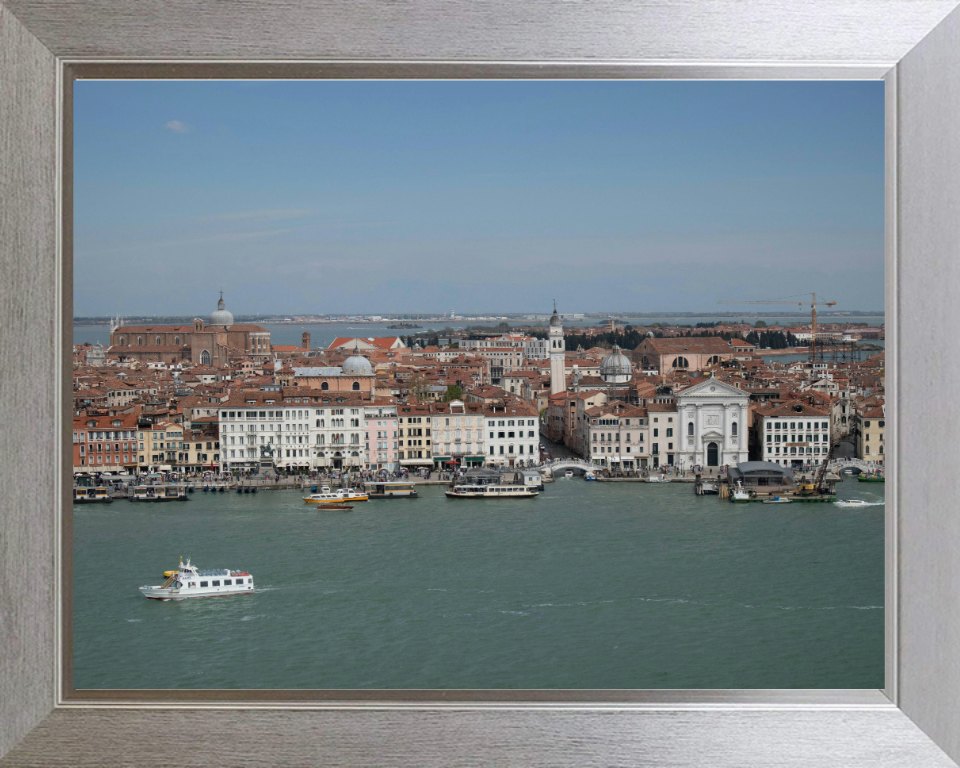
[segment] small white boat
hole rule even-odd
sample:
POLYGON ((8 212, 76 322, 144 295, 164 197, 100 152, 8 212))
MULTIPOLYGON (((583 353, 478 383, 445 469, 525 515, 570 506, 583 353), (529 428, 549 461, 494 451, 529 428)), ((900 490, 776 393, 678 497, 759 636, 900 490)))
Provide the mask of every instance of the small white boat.
POLYGON ((761 503, 768 504, 772 504, 791 503, 792 499, 787 498, 778 496, 774 496, 773 498, 769 499, 764 499, 761 503))
POLYGON ((596 476, 594 472, 592 471, 587 471, 585 474, 584 479, 587 481, 596 481, 596 476))
POLYGON ((844 500, 836 501, 835 504, 842 506, 870 506, 871 504, 865 500, 853 499, 844 500))
POLYGON ((572 478, 574 474, 575 473, 571 470, 566 470, 564 474, 564 477, 568 478, 572 478))
POLYGON ((656 476, 652 475, 646 478, 646 482, 651 483, 667 483, 672 481, 665 476, 656 476))
POLYGON ((736 503, 745 503, 751 501, 751 495, 749 491, 745 489, 739 482, 738 484, 734 489, 732 493, 731 500, 736 503))
POLYGON ((199 570, 188 560, 186 564, 181 561, 178 569, 172 573, 160 586, 143 585, 139 589, 145 598, 164 600, 211 596, 221 596, 252 593, 254 589, 253 578, 249 572, 225 569, 207 570, 199 570))

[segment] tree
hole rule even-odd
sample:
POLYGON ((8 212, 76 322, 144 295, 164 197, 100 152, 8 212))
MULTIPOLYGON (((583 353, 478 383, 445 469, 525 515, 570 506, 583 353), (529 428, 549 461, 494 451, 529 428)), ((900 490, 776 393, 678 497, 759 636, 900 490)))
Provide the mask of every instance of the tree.
POLYGON ((763 328, 767 327, 767 326, 766 322, 761 320, 757 320, 754 325, 755 328, 763 328))
POLYGON ((461 386, 457 385, 449 385, 443 397, 443 402, 449 402, 453 400, 460 400, 463 396, 463 392, 461 386))
POLYGON ((428 381, 422 373, 416 372, 411 378, 408 387, 409 392, 413 395, 418 402, 423 402, 428 385, 428 381))

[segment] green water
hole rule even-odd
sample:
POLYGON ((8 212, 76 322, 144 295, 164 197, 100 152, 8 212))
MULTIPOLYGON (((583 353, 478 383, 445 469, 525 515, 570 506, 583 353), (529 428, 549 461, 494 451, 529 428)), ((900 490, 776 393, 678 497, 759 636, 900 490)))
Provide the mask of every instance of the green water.
MULTIPOLYGON (((831 504, 735 505, 714 497, 696 497, 688 484, 613 484, 560 478, 535 499, 488 501, 446 500, 441 487, 424 487, 418 500, 371 501, 346 512, 313 510, 295 490, 252 495, 193 493, 189 502, 154 505, 126 502, 78 507, 74 515, 74 671, 76 688, 873 688, 883 687, 883 505, 846 509, 831 504), (253 595, 163 602, 143 599, 136 587, 160 583, 162 570, 176 567, 181 553, 202 568, 246 569, 254 575, 257 591, 253 595)), ((837 495, 882 503, 884 486, 845 481, 837 495)))

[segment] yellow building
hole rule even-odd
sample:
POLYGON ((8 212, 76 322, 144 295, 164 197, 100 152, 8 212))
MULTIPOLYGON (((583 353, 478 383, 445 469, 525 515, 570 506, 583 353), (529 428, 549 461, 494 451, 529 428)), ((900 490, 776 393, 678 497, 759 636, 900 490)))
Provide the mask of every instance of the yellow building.
POLYGON ((857 414, 857 433, 856 454, 857 458, 880 463, 884 463, 885 453, 885 405, 881 403, 857 414))
POLYGON ((150 427, 138 430, 139 445, 138 458, 138 464, 141 472, 168 471, 185 462, 183 442, 183 430, 182 426, 167 422, 159 422, 150 427))

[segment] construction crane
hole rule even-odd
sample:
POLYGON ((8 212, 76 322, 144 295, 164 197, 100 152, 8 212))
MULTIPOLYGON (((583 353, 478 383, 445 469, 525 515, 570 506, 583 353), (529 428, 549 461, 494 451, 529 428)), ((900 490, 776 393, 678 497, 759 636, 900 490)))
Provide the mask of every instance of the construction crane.
MULTIPOLYGON (((810 303, 812 320, 811 325, 811 340, 809 350, 809 356, 811 363, 815 360, 816 355, 817 337, 817 329, 816 306, 835 306, 837 302, 818 302, 814 292, 810 303)), ((795 301, 787 299, 780 300, 741 301, 729 300, 722 300, 717 303, 722 304, 743 304, 788 305, 794 304, 800 307, 804 306, 806 302, 795 301)))

